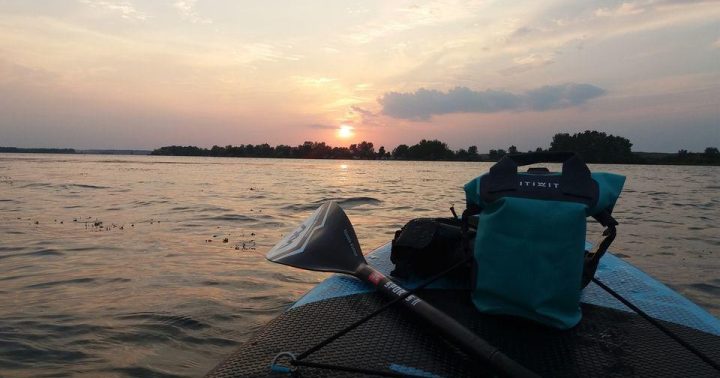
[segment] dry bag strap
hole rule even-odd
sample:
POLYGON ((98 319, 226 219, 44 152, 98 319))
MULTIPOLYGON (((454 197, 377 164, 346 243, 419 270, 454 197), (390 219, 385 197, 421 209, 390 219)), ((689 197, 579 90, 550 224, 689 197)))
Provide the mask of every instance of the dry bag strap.
POLYGON ((596 272, 600 260, 616 237, 616 227, 618 223, 607 210, 604 210, 598 214, 593 216, 599 223, 606 227, 606 228, 602 235, 605 236, 594 252, 590 252, 585 255, 584 266, 581 285, 581 288, 585 288, 593 278, 596 272))

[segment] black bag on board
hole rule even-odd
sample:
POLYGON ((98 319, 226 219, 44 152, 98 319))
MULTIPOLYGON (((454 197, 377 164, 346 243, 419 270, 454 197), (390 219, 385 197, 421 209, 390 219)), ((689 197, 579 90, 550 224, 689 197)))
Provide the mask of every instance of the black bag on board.
MULTIPOLYGON (((463 245, 463 233, 460 220, 452 218, 418 218, 412 220, 396 232, 392 242, 391 261, 396 265, 391 274, 397 277, 406 279, 413 278, 427 278, 441 272, 466 258, 468 251, 463 245)), ((463 275, 467 276, 468 272, 460 268, 454 276, 463 275)))

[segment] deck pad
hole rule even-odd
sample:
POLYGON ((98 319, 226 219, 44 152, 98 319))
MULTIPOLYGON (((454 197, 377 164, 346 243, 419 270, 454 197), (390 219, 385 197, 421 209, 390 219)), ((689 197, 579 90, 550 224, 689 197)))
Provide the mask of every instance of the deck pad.
MULTIPOLYGON (((444 281, 421 291, 419 295, 435 306, 452 316, 515 360, 543 376, 719 376, 717 371, 592 283, 584 292, 582 300, 583 318, 579 325, 569 331, 559 331, 517 318, 479 314, 472 304, 468 290, 450 281, 444 281)), ((270 376, 270 362, 277 353, 288 352, 299 354, 384 304, 386 300, 355 278, 336 275, 327 279, 295 303, 291 308, 267 325, 249 342, 208 374, 212 377, 270 376)), ((307 361, 430 377, 481 376, 489 373, 419 322, 403 308, 393 307, 308 357, 307 361)), ((608 254, 602 260, 596 276, 692 345, 716 361, 720 361, 720 322, 704 310, 621 259, 608 254)), ((386 273, 393 269, 389 259, 390 248, 388 244, 369 254, 367 262, 386 273)), ((301 368, 302 376, 352 376, 352 374, 326 370, 301 368)), ((408 287, 417 286, 418 282, 403 282, 408 287)))

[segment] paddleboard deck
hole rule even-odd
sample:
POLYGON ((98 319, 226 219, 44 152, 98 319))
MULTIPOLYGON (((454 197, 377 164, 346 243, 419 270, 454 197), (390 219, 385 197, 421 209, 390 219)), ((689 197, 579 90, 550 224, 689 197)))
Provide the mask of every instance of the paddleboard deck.
MULTIPOLYGON (((694 376, 720 376, 718 371, 593 283, 584 290, 581 305, 584 319, 572 330, 560 331, 517 318, 481 314, 473 307, 468 289, 448 279, 419 291, 419 296, 453 317, 513 359, 541 376, 694 376)), ((342 275, 333 275, 318 285, 257 333, 253 338, 209 373, 208 377, 272 376, 270 363, 278 353, 289 352, 298 355, 383 305, 388 301, 356 278, 342 275)), ((492 375, 429 329, 403 308, 393 306, 309 356, 304 360, 324 364, 427 377, 470 377, 492 375)), ((596 276, 604 283, 714 361, 720 362, 720 321, 698 306, 620 258, 608 253, 601 260, 596 276)), ((387 275, 393 270, 389 243, 366 256, 369 264, 387 275)), ((315 377, 357 376, 357 373, 301 367, 300 376, 315 377)), ((420 282, 396 280, 407 288, 416 287, 420 282)))

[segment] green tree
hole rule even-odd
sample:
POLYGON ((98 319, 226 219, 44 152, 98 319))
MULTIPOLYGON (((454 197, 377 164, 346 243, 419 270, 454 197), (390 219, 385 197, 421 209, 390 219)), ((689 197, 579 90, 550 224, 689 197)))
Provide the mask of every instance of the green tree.
POLYGON ((437 140, 430 140, 430 141, 423 139, 417 144, 408 148, 408 157, 412 159, 421 160, 449 160, 453 159, 454 155, 453 151, 448 148, 447 144, 437 140))
POLYGON ((478 149, 477 146, 473 145, 473 146, 468 147, 468 154, 472 157, 477 157, 478 153, 478 149))
POLYGON ((575 152, 581 156, 586 162, 593 163, 622 163, 634 161, 634 157, 631 151, 632 144, 628 139, 618 136, 608 135, 602 132, 588 130, 584 132, 571 135, 567 133, 559 133, 554 136, 550 146, 550 151, 570 151, 575 152))
POLYGON ((408 154, 409 146, 404 144, 399 144, 392 152, 392 154, 393 158, 398 159, 404 159, 408 158, 408 154))
POLYGON ((371 142, 362 141, 357 147, 358 156, 362 159, 373 159, 375 156, 374 144, 371 142))

